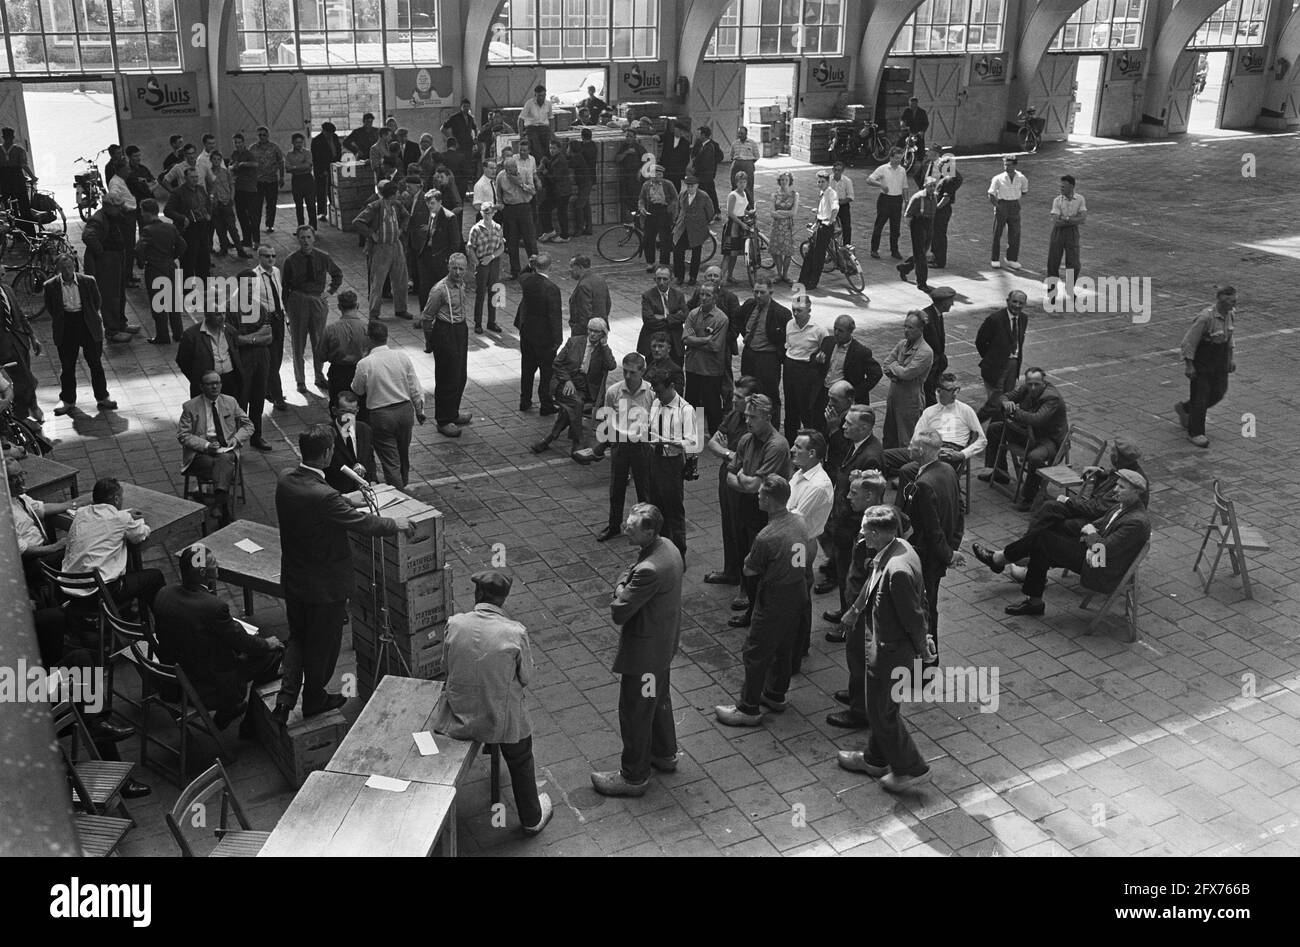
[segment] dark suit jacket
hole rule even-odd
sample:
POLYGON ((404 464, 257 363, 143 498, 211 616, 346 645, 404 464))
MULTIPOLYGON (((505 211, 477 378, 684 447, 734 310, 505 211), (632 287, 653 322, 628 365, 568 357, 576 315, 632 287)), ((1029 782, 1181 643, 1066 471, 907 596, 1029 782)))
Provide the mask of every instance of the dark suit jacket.
MULTIPOLYGON (((642 334, 664 331, 676 336, 675 347, 680 347, 680 335, 688 312, 684 294, 676 287, 670 286, 667 294, 668 300, 668 310, 665 314, 663 299, 657 288, 652 287, 641 294, 642 334)), ((680 356, 675 348, 674 354, 680 356)))
POLYGON ((565 382, 572 381, 580 397, 585 401, 602 404, 607 374, 618 365, 607 343, 602 345, 593 355, 585 375, 582 371, 582 363, 587 347, 587 335, 570 337, 555 357, 552 387, 557 394, 565 382))
POLYGON ((310 148, 314 169, 318 171, 328 171, 330 165, 341 160, 342 152, 342 143, 337 134, 329 135, 322 132, 312 138, 310 148))
MULTIPOLYGON (((206 372, 213 370, 214 364, 212 343, 208 335, 202 331, 203 323, 185 328, 179 341, 175 361, 185 377, 189 380, 191 398, 201 394, 200 380, 206 372)), ((238 343, 238 333, 229 321, 223 328, 229 350, 233 371, 238 375, 241 370, 241 366, 238 343)), ((238 392, 222 392, 233 395, 238 392)))
MULTIPOLYGON (((187 243, 175 226, 169 221, 160 217, 140 225, 140 235, 135 247, 136 258, 146 266, 171 271, 175 261, 186 253, 187 243)), ((150 293, 154 291, 153 287, 147 287, 150 293)))
POLYGON ((853 472, 871 469, 884 470, 883 446, 878 438, 872 433, 855 451, 851 443, 844 448, 849 453, 832 473, 835 487, 831 517, 829 521, 832 535, 841 541, 857 535, 861 522, 861 515, 852 510, 848 495, 853 472))
MULTIPOLYGON (((982 379, 992 385, 1002 378, 1016 348, 1012 339, 1009 314, 1005 307, 987 316, 977 332, 975 342, 976 348, 981 357, 979 365, 982 379)), ((1018 321, 1018 346, 1023 362, 1023 345, 1028 319, 1027 313, 1022 311, 1018 321)))
MULTIPOLYGON (((101 300, 97 281, 93 277, 82 274, 75 274, 75 279, 81 298, 81 316, 93 339, 102 341, 105 335, 101 312, 101 300)), ((56 347, 60 344, 67 318, 64 310, 61 286, 62 277, 57 274, 43 284, 45 307, 52 317, 52 337, 56 347)))
POLYGON ((1088 548, 1096 551, 1092 557, 1085 553, 1081 583, 1086 588, 1106 593, 1114 590, 1125 572, 1151 537, 1151 524, 1149 515, 1140 503, 1126 509, 1106 528, 1114 507, 1091 523, 1099 532, 1092 538, 1088 548), (1098 544, 1104 548, 1104 557, 1097 548, 1098 544), (1093 557, 1099 562, 1093 566, 1093 557))
MULTIPOLYGON (((785 329, 792 316, 790 310, 771 299, 768 307, 766 322, 766 334, 769 342, 777 347, 778 351, 783 353, 785 344, 785 329)), ((747 324, 757 305, 757 300, 752 298, 742 303, 735 315, 733 324, 738 335, 744 336, 747 324)))
POLYGON ((316 473, 300 466, 282 473, 277 484, 275 504, 282 545, 281 582, 288 598, 315 603, 332 603, 346 600, 352 587, 352 559, 348 532, 371 536, 388 536, 397 534, 397 525, 393 519, 374 516, 352 506, 316 473))
POLYGON ((327 484, 342 493, 349 493, 358 489, 356 483, 342 474, 339 469, 344 466, 351 467, 361 464, 365 468, 367 480, 378 482, 371 427, 360 420, 354 422, 355 432, 355 453, 348 450, 337 425, 333 425, 335 437, 333 454, 330 465, 325 471, 327 484))
POLYGON ((1056 388, 1049 383, 1043 389, 1037 398, 1031 398, 1023 382, 1005 397, 1017 405, 1010 418, 1020 424, 1027 425, 1034 431, 1035 440, 1050 439, 1059 447, 1063 442, 1069 427, 1065 403, 1056 388))
POLYGON ((683 564, 680 551, 669 541, 660 536, 620 579, 611 602, 612 621, 621 626, 619 647, 612 669, 616 674, 633 675, 664 672, 669 668, 677 649, 680 633, 683 564))
POLYGON ((582 335, 587 333, 587 322, 592 318, 598 317, 604 319, 608 328, 610 311, 612 305, 610 293, 606 282, 598 273, 588 270, 576 284, 569 301, 569 321, 571 334, 582 335))
MULTIPOLYGON (((844 364, 844 377, 855 389, 855 403, 869 404, 870 392, 883 376, 883 370, 878 361, 874 359, 872 350, 854 338, 850 341, 844 364)), ((836 344, 833 337, 826 337, 820 344, 820 352, 825 355, 825 361, 815 364, 823 380, 828 372, 832 353, 836 344)))
POLYGON ((923 654, 928 630, 928 611, 920 559, 906 541, 896 538, 884 552, 881 566, 875 569, 867 586, 867 614, 872 635, 868 650, 867 663, 869 668, 877 673, 888 673, 887 669, 910 662, 915 656, 923 654))
POLYGON ((272 646, 260 636, 250 635, 231 617, 227 603, 208 592, 179 585, 169 585, 158 592, 152 608, 157 631, 158 657, 169 663, 178 663, 190 679, 206 707, 211 711, 232 707, 245 697, 246 682, 241 686, 236 660, 238 654, 262 653, 272 650, 272 646))
MULTIPOLYGON (((551 279, 541 274, 529 272, 520 275, 519 282, 521 296, 514 324, 520 331, 521 343, 536 351, 545 352, 558 350, 563 341, 563 309, 560 289, 551 279)), ((586 332, 585 320, 582 327, 582 335, 586 332)))
POLYGON ((678 178, 684 176, 686 168, 691 159, 691 140, 688 135, 677 139, 677 144, 673 146, 674 136, 671 129, 661 135, 660 162, 663 166, 665 178, 678 178))
POLYGON ((933 304, 922 310, 925 318, 925 323, 923 327, 923 339, 933 352, 933 360, 928 377, 937 379, 947 368, 949 363, 945 353, 946 343, 946 330, 944 322, 944 316, 933 304))
POLYGON ((922 562, 931 567, 937 565, 941 576, 951 562, 954 553, 959 548, 964 531, 964 519, 957 476, 952 466, 939 460, 925 468, 904 492, 902 510, 910 518, 913 528, 910 542, 922 562))

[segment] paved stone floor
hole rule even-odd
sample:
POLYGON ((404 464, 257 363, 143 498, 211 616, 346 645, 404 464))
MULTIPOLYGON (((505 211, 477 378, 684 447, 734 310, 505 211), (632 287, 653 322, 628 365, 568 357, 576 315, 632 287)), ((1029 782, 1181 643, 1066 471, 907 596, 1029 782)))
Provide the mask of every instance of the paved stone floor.
MULTIPOLYGON (((949 269, 931 280, 955 286, 959 302, 948 320, 950 358, 970 400, 982 398, 972 341, 980 318, 1013 287, 1029 290, 1032 314, 1025 358, 1048 369, 1067 399, 1071 420, 1112 436, 1125 432, 1140 445, 1153 483, 1153 549, 1142 575, 1139 644, 1125 644, 1118 619, 1103 636, 1087 636, 1074 592, 1053 580, 1045 619, 1007 618, 1002 610, 1018 591, 974 562, 948 574, 939 603, 945 663, 998 668, 1001 700, 994 714, 973 704, 927 704, 906 714, 934 776, 920 791, 898 798, 835 765, 835 750, 857 742, 823 722, 846 678, 841 647, 825 643, 818 618, 812 656, 790 692, 791 710, 753 731, 717 726, 710 711, 738 690, 743 633, 726 627, 731 589, 702 585, 701 576, 721 559, 711 459, 687 492, 690 569, 684 591, 682 648, 672 671, 682 762, 677 774, 657 777, 641 800, 603 800, 589 788, 589 770, 617 766, 616 682, 609 669, 618 636, 607 611, 611 580, 630 558, 628 547, 593 541, 605 518, 607 468, 581 469, 559 454, 537 458, 526 449, 548 422, 516 411, 517 336, 471 336, 471 378, 465 401, 475 420, 458 442, 441 438, 430 424, 415 431, 412 493, 445 511, 459 602, 472 602, 467 576, 503 542, 516 585, 507 610, 529 627, 539 666, 531 691, 539 779, 558 805, 555 820, 541 838, 529 842, 489 824, 485 761, 462 798, 460 834, 465 853, 575 855, 630 854, 1078 855, 1300 853, 1300 559, 1295 555, 1298 441, 1291 371, 1300 356, 1300 330, 1282 288, 1294 284, 1300 251, 1293 173, 1300 155, 1297 136, 1246 136, 1054 149, 1021 161, 1030 182, 1021 273, 989 269, 986 182, 1000 168, 994 156, 964 159, 949 269), (1091 209, 1083 240, 1084 268, 1090 273, 1152 278, 1153 318, 1141 325, 1126 315, 1045 314, 1039 289, 1057 175, 1074 173, 1091 209), (1170 406, 1186 392, 1175 350, 1188 321, 1226 279, 1238 286, 1237 370, 1225 401, 1210 414, 1210 450, 1189 446, 1170 406), (1214 478, 1220 478, 1244 518, 1272 538, 1273 551, 1250 557, 1255 599, 1247 602, 1229 569, 1205 594, 1190 569, 1214 478), (1246 153, 1254 156, 1258 176, 1242 177, 1246 153)), ((165 351, 137 342, 109 350, 111 387, 122 408, 108 416, 52 419, 58 459, 84 468, 83 484, 111 474, 166 491, 180 488, 175 423, 187 388, 165 351)), ((870 305, 860 303, 833 274, 814 297, 819 322, 850 311, 878 356, 899 339, 904 312, 926 300, 898 281, 888 258, 868 265, 870 305)), ((272 488, 277 472, 297 462, 289 445, 304 425, 327 417, 316 392, 291 397, 292 412, 273 415, 274 455, 247 454, 248 500, 240 515, 273 523, 272 488)), ((292 796, 260 747, 247 743, 231 772, 257 827, 270 828, 292 796)), ((133 806, 140 824, 123 849, 130 854, 175 854, 161 815, 177 794, 158 774, 146 773, 156 792, 133 806)), ((616 295, 611 344, 619 357, 634 345, 644 269, 598 263, 616 295)), ((1006 500, 977 482, 965 540, 1003 543, 1025 523, 1006 500)), ((350 286, 364 290, 364 263, 352 238, 324 229, 321 245, 340 260, 350 286)), ((389 319, 395 340, 412 352, 427 391, 434 369, 415 328, 389 319)), ((770 192, 780 163, 792 168, 803 194, 815 193, 811 167, 784 160, 760 169, 760 193, 770 192)), ((55 404, 55 363, 38 359, 46 412, 55 404)), ((868 197, 855 209, 857 244, 865 249, 873 202, 868 197)), ((271 630, 284 627, 281 607, 265 598, 257 616, 271 630)), ((272 239, 286 252, 294 244, 283 222, 272 239)), ((560 257, 593 247, 589 238, 555 250, 560 257)), ((566 298, 571 284, 561 264, 557 277, 566 298)), ((340 674, 353 666, 346 643, 340 674)))

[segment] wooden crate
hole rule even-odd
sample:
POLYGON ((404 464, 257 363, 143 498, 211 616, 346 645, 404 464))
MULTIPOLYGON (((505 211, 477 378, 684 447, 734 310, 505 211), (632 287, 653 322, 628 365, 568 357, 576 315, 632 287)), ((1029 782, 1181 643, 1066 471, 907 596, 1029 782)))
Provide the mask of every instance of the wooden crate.
MULTIPOLYGON (((387 587, 387 602, 391 620, 395 625, 399 620, 404 628, 414 632, 445 622, 454 609, 453 576, 451 568, 412 577, 401 583, 393 583, 393 571, 389 569, 389 583, 387 587)), ((353 596, 359 608, 367 612, 372 610, 372 576, 368 566, 354 569, 355 585, 353 596)))
MULTIPOLYGON (((414 637, 404 637, 395 633, 386 650, 385 664, 395 668, 400 667, 399 657, 405 660, 411 676, 426 679, 441 662, 446 625, 444 624, 414 637)), ((353 630, 353 644, 358 666, 373 669, 377 662, 380 649, 379 632, 359 624, 353 630)))
POLYGON ((442 513, 434 508, 391 488, 382 486, 375 489, 380 505, 380 516, 407 518, 416 526, 416 537, 408 538, 403 534, 376 539, 354 533, 349 534, 353 552, 354 569, 364 569, 368 574, 371 567, 373 548, 378 546, 386 563, 390 583, 403 583, 413 577, 442 569, 445 555, 445 539, 442 513))
POLYGON ((644 117, 649 117, 653 119, 663 113, 665 104, 661 101, 642 101, 634 102, 629 101, 617 103, 617 113, 619 117, 634 122, 644 117))
POLYGON ((767 105, 763 106, 749 106, 747 113, 748 121, 754 123, 770 123, 776 120, 780 117, 782 110, 779 105, 767 105))
POLYGON ((300 787, 310 773, 325 768, 347 731, 349 724, 339 711, 331 710, 304 720, 300 702, 289 715, 287 725, 281 726, 271 717, 281 686, 279 680, 256 688, 256 699, 250 702, 248 713, 254 715, 254 727, 258 739, 286 780, 295 788, 300 787))
POLYGON ((747 124, 749 138, 759 143, 766 143, 772 141, 773 135, 773 128, 771 124, 747 124))
POLYGON ((764 158, 771 158, 779 156, 780 152, 779 147, 779 143, 775 141, 766 141, 761 144, 761 156, 764 158))

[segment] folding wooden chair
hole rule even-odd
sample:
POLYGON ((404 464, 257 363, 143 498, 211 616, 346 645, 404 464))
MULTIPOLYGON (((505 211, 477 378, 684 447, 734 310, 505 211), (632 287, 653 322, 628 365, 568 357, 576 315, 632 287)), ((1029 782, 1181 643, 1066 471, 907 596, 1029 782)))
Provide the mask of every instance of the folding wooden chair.
POLYGON ((1223 553, 1227 551, 1231 561, 1234 575, 1241 575, 1243 588, 1246 599, 1253 599, 1253 594, 1244 552, 1249 551, 1267 552, 1270 548, 1268 541, 1258 529, 1240 523, 1236 515, 1234 503, 1222 494, 1218 479, 1213 481, 1214 510, 1192 569, 1200 579, 1199 563, 1206 552, 1207 545, 1214 535, 1217 551, 1208 575, 1203 578, 1204 589, 1207 593, 1223 553))
MULTIPOLYGON (((1128 641, 1133 644, 1139 640, 1139 631, 1137 622, 1138 569, 1150 550, 1150 540, 1148 540, 1123 575, 1118 584, 1107 596, 1096 615, 1090 623, 1087 631, 1088 635, 1096 634, 1103 619, 1117 598, 1122 596, 1125 607, 1125 617, 1129 632, 1128 641)), ((1081 586, 1079 590, 1083 595, 1078 607, 1087 610, 1090 600, 1102 593, 1087 589, 1081 586)))
MULTIPOLYGON (((219 821, 214 831, 219 843, 206 857, 255 857, 270 836, 270 832, 252 830, 251 825, 234 791, 223 765, 217 761, 183 790, 171 811, 165 814, 165 820, 184 857, 194 857, 195 853, 182 829, 182 823, 188 821, 193 824, 193 810, 198 800, 205 799, 219 788, 221 796, 219 821), (239 829, 228 829, 228 814, 233 811, 239 829)), ((204 809, 211 811, 210 804, 203 802, 204 809)))
POLYGON ((1008 492, 1013 502, 1019 502, 1023 491, 1027 468, 1026 455, 1036 445, 1032 427, 1010 420, 1006 420, 992 466, 994 472, 989 481, 989 486, 1007 493, 1007 486, 999 483, 997 475, 1005 467, 1014 480, 1014 488, 1008 492), (1012 435, 1017 436, 1014 442, 1012 435))
POLYGON ((75 814, 75 831, 84 857, 108 857, 112 855, 133 826, 129 820, 110 816, 99 816, 81 812, 75 814))
POLYGON ((105 666, 108 693, 124 701, 139 712, 143 712, 147 704, 147 698, 150 691, 149 680, 136 664, 131 644, 137 641, 141 642, 149 655, 153 654, 153 640, 147 626, 141 623, 130 622, 117 616, 108 605, 101 602, 101 623, 108 637, 109 659, 105 666), (115 666, 119 661, 135 666, 141 685, 141 697, 137 699, 115 688, 116 677, 115 666))
MULTIPOLYGON (((206 504, 214 492, 214 482, 209 478, 189 473, 183 473, 182 497, 206 504), (195 483, 191 489, 191 481, 195 483)), ((228 494, 226 506, 228 519, 236 519, 236 492, 240 503, 247 502, 242 463, 242 454, 237 452, 235 456, 235 474, 234 489, 228 494)), ((203 526, 206 531, 207 520, 206 516, 203 526)))
MULTIPOLYGON (((78 630, 83 639, 95 638, 98 665, 104 668, 110 647, 110 641, 100 617, 102 610, 117 614, 116 605, 98 569, 87 572, 63 572, 42 561, 40 566, 45 578, 51 601, 63 610, 69 625, 78 630)), ((85 640, 78 640, 78 644, 85 644, 85 640)))
POLYGON ((1054 499, 1061 494, 1074 495, 1080 494, 1085 484, 1082 469, 1091 466, 1099 466, 1108 446, 1107 441, 1076 426, 1071 426, 1052 465, 1038 469, 1038 475, 1042 481, 1038 498, 1040 504, 1047 499, 1054 499), (1072 454, 1081 463, 1077 471, 1070 461, 1072 454))
POLYGON ((103 760, 76 705, 67 700, 56 705, 53 712, 54 726, 73 791, 74 804, 81 803, 84 810, 90 815, 105 816, 110 809, 114 809, 133 826, 135 822, 120 795, 130 777, 135 764, 128 762, 103 760), (69 738, 66 746, 63 741, 65 733, 69 738))

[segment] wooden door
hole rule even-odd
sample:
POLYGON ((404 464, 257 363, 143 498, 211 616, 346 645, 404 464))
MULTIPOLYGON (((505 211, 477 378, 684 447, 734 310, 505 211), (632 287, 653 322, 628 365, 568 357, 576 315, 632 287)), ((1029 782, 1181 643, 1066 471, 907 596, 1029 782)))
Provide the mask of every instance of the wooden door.
POLYGON ((951 144, 957 140, 957 129, 958 95, 963 85, 966 60, 962 58, 917 58, 914 73, 915 80, 913 94, 929 116, 929 130, 926 134, 927 143, 951 144))
POLYGON ((701 62, 697 68, 688 99, 688 109, 693 126, 708 124, 712 129, 714 139, 728 159, 738 125, 746 120, 743 110, 744 64, 737 62, 701 62))
POLYGON ((492 67, 485 69, 478 90, 477 104, 484 110, 491 108, 521 108, 526 100, 532 96, 536 85, 545 83, 545 68, 540 66, 512 66, 508 67, 492 67))
POLYGON ((1031 87, 1029 103, 1037 108, 1037 117, 1045 121, 1043 136, 1044 140, 1065 140, 1072 125, 1076 74, 1078 56, 1050 54, 1043 57, 1031 87))
POLYGON ((1176 62, 1171 75, 1166 110, 1166 131, 1171 134, 1179 134, 1187 132, 1194 91, 1199 56, 1197 52, 1185 50, 1176 62))
POLYGON ((310 101, 306 74, 290 74, 230 75, 224 78, 228 89, 222 116, 223 140, 228 140, 236 131, 242 131, 249 145, 256 141, 256 127, 265 124, 270 131, 270 139, 287 152, 291 135, 297 132, 310 136, 310 101))

